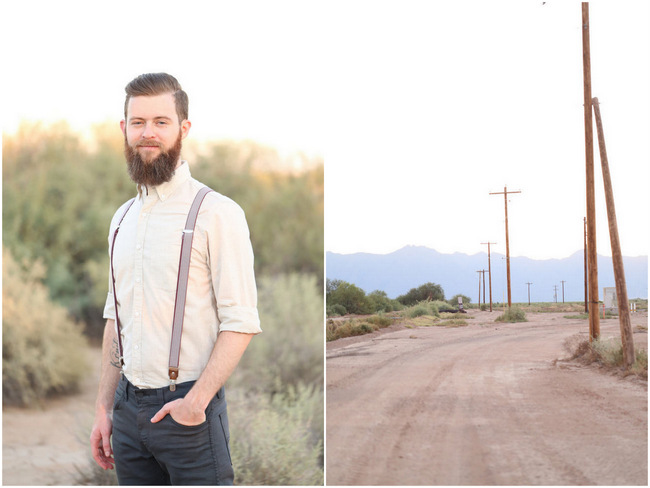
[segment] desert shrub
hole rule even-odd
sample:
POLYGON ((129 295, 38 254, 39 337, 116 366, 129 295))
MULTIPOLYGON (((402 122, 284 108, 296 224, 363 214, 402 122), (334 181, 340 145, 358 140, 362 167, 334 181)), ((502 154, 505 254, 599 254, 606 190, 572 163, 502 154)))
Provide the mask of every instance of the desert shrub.
POLYGON ((414 306, 407 310, 407 316, 410 318, 415 318, 421 316, 427 315, 431 315, 431 310, 425 303, 421 303, 414 306))
POLYGON ((405 294, 398 297, 397 300, 405 306, 410 306, 422 301, 428 301, 437 300, 444 301, 444 292, 441 286, 430 282, 411 289, 405 294))
POLYGON ((323 384, 323 319, 324 315, 322 295, 314 275, 290 274, 272 277, 263 275, 258 281, 258 306, 263 333, 253 338, 231 380, 234 384, 239 382, 246 387, 264 390, 269 392, 292 385, 303 384, 323 384))
POLYGON ((372 312, 390 312, 398 310, 402 308, 402 306, 397 300, 391 299, 387 296, 386 292, 380 290, 376 290, 366 295, 371 304, 372 312))
POLYGON ((498 316, 495 320, 495 322, 508 322, 512 323, 519 322, 527 322, 525 311, 517 307, 511 307, 505 311, 502 315, 498 316))
POLYGON ((456 294, 446 302, 454 308, 458 308, 458 298, 461 297, 462 299, 463 307, 466 308, 471 304, 471 298, 465 295, 461 294, 456 294))
MULTIPOLYGON (((565 349, 570 355, 570 359, 575 359, 584 364, 589 364, 596 362, 608 368, 623 367, 624 360, 622 344, 620 339, 600 340, 595 340, 590 342, 579 335, 575 335, 566 339, 563 345, 565 349)), ((647 350, 643 349, 635 349, 635 361, 629 370, 633 373, 647 379, 647 369, 648 365, 647 354, 647 350)))
POLYGON ((380 313, 381 314, 374 315, 370 317, 367 317, 365 320, 370 323, 376 325, 381 328, 389 326, 393 323, 393 321, 390 317, 386 317, 386 316, 380 313))
POLYGON ((44 400, 48 395, 76 391, 82 377, 86 372, 86 359, 84 355, 86 344, 81 327, 70 318, 64 308, 53 303, 49 298, 48 292, 41 280, 45 274, 44 266, 39 263, 22 266, 3 248, 3 310, 3 366, 2 370, 3 390, 3 404, 27 405, 44 400))
POLYGON ((326 288, 326 299, 328 307, 332 307, 338 304, 344 307, 349 314, 369 314, 374 312, 372 303, 363 290, 355 285, 341 280, 329 280, 328 278, 326 288))
POLYGON ((327 309, 327 315, 328 317, 335 316, 342 316, 347 314, 347 311, 344 306, 339 304, 334 304, 336 305, 328 306, 327 309))
POLYGON ((257 485, 323 485, 323 423, 324 413, 322 389, 313 386, 290 387, 285 393, 271 397, 256 393, 250 393, 245 396, 237 392, 230 392, 229 401, 231 412, 237 411, 237 415, 230 414, 231 450, 236 484, 252 486, 257 485))

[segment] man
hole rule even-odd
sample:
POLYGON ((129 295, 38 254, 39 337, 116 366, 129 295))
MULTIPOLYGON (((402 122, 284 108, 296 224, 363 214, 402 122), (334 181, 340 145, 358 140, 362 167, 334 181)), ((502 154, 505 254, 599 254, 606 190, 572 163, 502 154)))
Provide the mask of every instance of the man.
POLYGON ((188 163, 180 159, 182 140, 189 134, 188 98, 175 78, 165 73, 139 75, 126 88, 125 114, 121 126, 125 139, 125 155, 130 176, 138 186, 138 196, 118 209, 112 220, 109 235, 112 277, 104 313, 106 324, 103 338, 102 371, 91 438, 92 456, 103 469, 111 469, 115 466, 120 484, 233 484, 233 474, 228 444, 229 433, 223 385, 232 373, 253 335, 261 332, 257 310, 252 248, 244 213, 235 202, 215 192, 208 192, 201 204, 192 234, 191 257, 177 371, 172 375, 171 361, 172 323, 175 312, 181 241, 190 207, 196 195, 205 186, 191 177, 188 163))

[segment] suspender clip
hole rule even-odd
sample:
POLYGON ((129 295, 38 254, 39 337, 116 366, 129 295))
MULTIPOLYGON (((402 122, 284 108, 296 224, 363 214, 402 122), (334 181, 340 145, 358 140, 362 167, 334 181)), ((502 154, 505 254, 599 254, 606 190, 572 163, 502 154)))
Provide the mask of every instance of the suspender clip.
POLYGON ((178 377, 178 373, 179 369, 174 367, 170 367, 169 369, 170 387, 170 391, 174 392, 176 389, 176 381, 178 377))

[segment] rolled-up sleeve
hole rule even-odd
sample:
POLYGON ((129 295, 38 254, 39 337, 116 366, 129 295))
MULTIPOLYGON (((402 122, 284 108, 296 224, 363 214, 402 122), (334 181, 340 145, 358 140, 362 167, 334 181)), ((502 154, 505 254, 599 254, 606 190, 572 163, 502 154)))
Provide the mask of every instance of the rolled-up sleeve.
POLYGON ((233 201, 223 197, 215 205, 210 226, 208 230, 208 249, 212 284, 216 300, 218 318, 220 323, 219 330, 253 334, 262 333, 257 306, 257 292, 254 271, 254 258, 248 225, 243 210, 233 201))

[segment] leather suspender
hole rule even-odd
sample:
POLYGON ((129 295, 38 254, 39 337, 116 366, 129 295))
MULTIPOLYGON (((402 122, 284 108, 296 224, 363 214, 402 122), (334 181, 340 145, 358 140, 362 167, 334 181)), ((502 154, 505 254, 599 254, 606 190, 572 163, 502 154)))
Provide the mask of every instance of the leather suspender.
POLYGON ((135 201, 135 197, 129 201, 129 202, 125 211, 119 221, 114 233, 111 245, 110 259, 111 271, 111 276, 112 280, 116 323, 117 329, 117 335, 119 351, 120 371, 121 375, 123 372, 124 361, 123 358, 123 349, 121 337, 119 317, 118 314, 118 309, 117 294, 115 290, 115 279, 113 263, 113 258, 115 241, 122 222, 131 207, 135 201))
POLYGON ((199 209, 207 193, 213 191, 207 187, 203 187, 197 194, 190 209, 182 237, 181 251, 179 261, 179 267, 173 321, 169 363, 170 390, 175 391, 178 376, 181 339, 187 290, 190 263, 193 235, 199 209))
MULTIPOLYGON (((175 391, 179 370, 179 363, 181 339, 188 283, 193 234, 200 207, 207 193, 214 191, 207 187, 203 187, 198 192, 190 208, 182 236, 174 311, 172 327, 172 335, 169 362, 170 391, 175 391)), ((124 366, 120 327, 118 315, 117 296, 115 289, 115 281, 113 267, 113 251, 116 237, 122 221, 135 199, 133 199, 122 216, 115 231, 111 248, 111 270, 113 285, 113 291, 115 303, 115 311, 120 359, 120 365, 124 366)))

